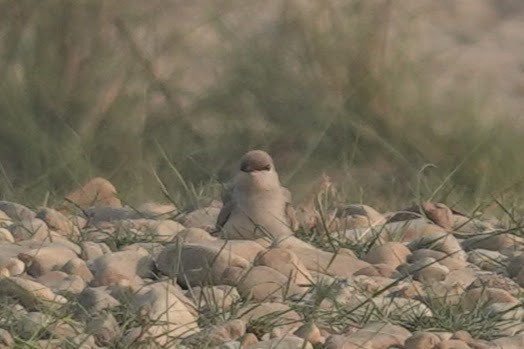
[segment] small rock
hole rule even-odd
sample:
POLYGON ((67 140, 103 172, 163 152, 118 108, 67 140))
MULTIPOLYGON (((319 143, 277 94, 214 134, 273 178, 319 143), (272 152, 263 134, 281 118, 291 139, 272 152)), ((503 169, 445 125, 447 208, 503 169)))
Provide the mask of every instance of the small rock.
POLYGON ((137 211, 141 213, 145 218, 156 219, 170 219, 174 217, 178 214, 178 210, 176 206, 172 204, 161 204, 153 202, 142 203, 139 207, 138 205, 137 211))
POLYGON ((10 257, 4 257, 0 256, 0 269, 5 271, 4 272, 4 276, 17 276, 23 274, 25 271, 25 263, 20 260, 16 258, 10 257))
POLYGON ((110 253, 111 251, 108 246, 104 243, 99 243, 88 241, 84 241, 80 243, 81 247, 81 252, 80 257, 85 261, 93 260, 97 258, 102 256, 107 253, 110 253))
POLYGON ((256 301, 281 301, 291 295, 304 293, 306 290, 297 286, 296 284, 292 282, 283 274, 272 268, 264 266, 255 266, 247 271, 244 277, 243 276, 237 286, 240 295, 244 297, 251 297, 256 301))
POLYGON ((486 287, 491 288, 495 288, 504 290, 508 292, 513 296, 517 297, 522 291, 521 287, 517 283, 511 279, 505 276, 488 272, 482 273, 477 273, 474 280, 468 288, 484 288, 486 287))
POLYGON ((414 240, 408 245, 411 250, 415 250, 423 248, 435 250, 442 252, 453 258, 459 258, 465 260, 465 254, 456 238, 451 234, 444 232, 433 232, 421 237, 414 240))
POLYGON ((54 293, 47 287, 39 283, 19 277, 5 277, 0 279, 0 295, 15 298, 25 307, 29 309, 35 309, 40 305, 46 305, 52 307, 67 303, 67 299, 54 293))
POLYGON ((266 302, 255 304, 249 304, 239 311, 241 315, 241 319, 247 323, 247 331, 250 332, 255 333, 259 338, 268 333, 277 330, 282 333, 289 333, 302 325, 301 320, 301 316, 287 305, 282 303, 266 302))
POLYGON ((472 237, 465 240, 462 243, 463 248, 468 251, 475 249, 481 249, 493 251, 500 251, 511 248, 515 246, 524 244, 524 239, 508 233, 502 234, 496 232, 494 233, 488 233, 472 237))
POLYGON ((348 255, 344 254, 336 254, 312 248, 307 248, 299 247, 297 248, 290 248, 298 257, 309 271, 312 271, 334 276, 349 277, 362 268, 370 266, 370 264, 348 255))
POLYGON ((121 203, 117 196, 117 192, 114 186, 107 180, 103 178, 98 177, 92 179, 79 188, 71 192, 65 196, 66 200, 81 208, 82 209, 86 209, 92 206, 99 206, 122 207, 121 203))
POLYGON ((223 285, 219 286, 194 287, 190 290, 189 294, 196 304, 198 309, 202 311, 210 311, 214 312, 218 311, 227 310, 241 298, 236 288, 230 286, 223 285))
POLYGON ((445 204, 439 203, 424 202, 419 205, 414 205, 408 208, 402 210, 390 217, 388 221, 393 222, 417 219, 421 217, 426 217, 434 223, 447 230, 451 230, 454 222, 453 217, 453 212, 445 204))
POLYGON ((145 278, 154 277, 154 262, 149 254, 143 249, 138 251, 123 251, 106 254, 93 260, 89 267, 94 276, 92 283, 93 286, 100 286, 109 285, 120 282, 122 280, 126 280, 133 284, 142 284, 141 278, 145 278))
POLYGON ((240 339, 246 332, 246 324, 242 319, 234 319, 206 329, 190 337, 186 338, 182 341, 182 344, 194 347, 198 345, 202 347, 218 346, 224 343, 240 339))
POLYGON ((0 210, 8 216, 11 220, 17 221, 32 220, 36 215, 32 210, 20 204, 12 202, 6 201, 0 201, 0 210))
POLYGON ((96 344, 102 346, 106 346, 116 342, 121 336, 121 330, 117 321, 113 315, 109 312, 105 311, 95 315, 88 323, 86 327, 86 333, 93 335, 96 344))
POLYGON ((9 230, 5 228, 0 228, 0 243, 5 243, 3 242, 11 243, 15 243, 15 240, 13 236, 9 230))
MULTIPOLYGON (((210 233, 203 229, 197 228, 187 228, 178 233, 173 240, 173 242, 193 243, 197 244, 203 242, 210 241, 214 241, 218 239, 210 235, 210 233)), ((225 240, 220 240, 223 241, 225 240)))
POLYGON ((159 270, 164 274, 171 277, 177 276, 180 283, 185 286, 222 285, 235 285, 243 273, 245 269, 249 267, 249 262, 243 258, 222 249, 218 247, 200 244, 187 243, 182 245, 176 243, 168 246, 159 254, 156 264, 159 270))
POLYGON ((448 268, 438 263, 435 259, 431 258, 427 258, 425 259, 420 259, 409 267, 410 274, 413 274, 414 279, 424 284, 432 284, 432 283, 445 280, 450 271, 448 268))
POLYGON ((275 338, 263 341, 247 346, 246 349, 272 349, 276 348, 283 349, 313 349, 312 345, 303 339, 295 336, 290 335, 280 338, 275 338))
POLYGON ((467 267, 468 263, 464 259, 458 258, 454 258, 454 256, 448 256, 446 253, 438 251, 427 249, 418 249, 409 256, 407 260, 411 263, 415 262, 420 259, 427 258, 434 258, 437 262, 451 270, 461 270, 467 267))
POLYGON ((131 304, 135 310, 140 312, 141 316, 149 320, 149 325, 146 330, 142 335, 141 339, 149 338, 160 345, 165 345, 170 342, 171 338, 183 336, 184 337, 190 336, 199 331, 197 324, 197 319, 187 308, 181 300, 169 291, 169 285, 162 285, 162 287, 147 287, 142 288, 132 296, 131 304))
POLYGON ((183 225, 188 228, 200 228, 204 230, 209 230, 215 227, 217 220, 219 214, 221 209, 220 207, 210 206, 211 207, 200 208, 191 212, 185 216, 182 222, 183 225))
POLYGON ((70 275, 74 275, 79 277, 87 283, 91 282, 94 277, 92 273, 87 266, 86 262, 79 258, 72 258, 61 268, 61 272, 62 271, 70 275))
POLYGON ((60 212, 55 210, 51 208, 42 208, 36 213, 36 218, 43 220, 47 225, 51 229, 59 233, 64 236, 68 237, 79 236, 79 228, 72 223, 67 217, 60 212))
POLYGON ((69 293, 78 294, 82 292, 86 286, 85 280, 76 275, 69 275, 61 271, 50 271, 37 278, 36 281, 50 288, 54 292, 58 294, 65 294, 69 293))
POLYGON ((84 310, 89 314, 96 314, 106 309, 111 309, 121 304, 118 300, 111 296, 105 287, 97 287, 95 288, 89 287, 84 289, 82 293, 78 296, 78 301, 82 308, 84 310))
POLYGON ((489 305, 495 303, 504 303, 517 304, 519 300, 506 291, 500 289, 492 288, 476 288, 467 290, 464 294, 462 304, 465 310, 471 310, 479 306, 489 305))
POLYGON ((322 344, 325 342, 325 338, 321 335, 321 333, 318 327, 313 323, 306 323, 298 328, 293 334, 298 337, 305 339, 310 343, 314 345, 322 344))
POLYGON ((411 333, 405 329, 399 326, 383 323, 369 323, 362 328, 351 334, 346 336, 340 335, 333 335, 327 338, 324 348, 329 349, 356 349, 360 348, 379 349, 385 349, 396 346, 402 347, 407 339, 411 336, 411 333))
POLYGON ((439 343, 435 346, 434 345, 434 349, 472 349, 468 344, 461 340, 451 339, 447 340, 445 340, 439 343))
POLYGON ((351 204, 336 209, 334 218, 330 223, 330 228, 333 230, 342 230, 360 228, 366 228, 386 223, 385 217, 374 209, 366 205, 356 204, 351 204))
POLYGON ((62 248, 53 246, 46 246, 26 252, 19 253, 18 258, 26 264, 28 274, 37 277, 53 270, 57 270, 61 268, 70 260, 78 256, 72 251, 66 248, 62 248))
POLYGON ((435 335, 429 332, 417 332, 407 339, 404 345, 404 349, 433 349, 441 340, 435 335))
POLYGON ((51 236, 51 232, 43 220, 35 218, 32 219, 28 220, 19 221, 9 226, 8 228, 14 239, 17 241, 32 239, 43 241, 47 239, 51 236))
POLYGON ((294 284, 299 285, 303 285, 306 287, 313 282, 311 274, 309 272, 298 257, 291 250, 280 248, 274 248, 266 251, 264 250, 258 253, 258 257, 256 258, 255 265, 260 265, 272 268, 278 271, 284 275, 294 284))
POLYGON ((13 348, 15 343, 10 333, 4 329, 0 329, 0 348, 13 348))
POLYGON ((510 277, 516 277, 523 269, 524 271, 524 253, 522 253, 511 258, 509 264, 507 268, 508 273, 510 277))
POLYGON ((412 253, 404 244, 396 242, 386 242, 384 244, 372 247, 363 259, 365 261, 371 264, 386 264, 391 267, 395 268, 399 265, 406 262, 408 257, 412 253))

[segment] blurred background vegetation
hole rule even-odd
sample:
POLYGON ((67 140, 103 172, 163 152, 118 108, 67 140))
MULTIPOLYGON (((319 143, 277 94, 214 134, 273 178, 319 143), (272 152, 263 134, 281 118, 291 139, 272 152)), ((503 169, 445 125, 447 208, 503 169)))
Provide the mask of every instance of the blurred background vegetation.
POLYGON ((500 0, 415 1, 367 0, 195 0, 116 1, 112 0, 0 0, 0 197, 38 206, 47 198, 56 202, 68 191, 94 176, 102 176, 113 182, 127 203, 162 199, 160 180, 174 197, 188 185, 215 196, 217 184, 228 180, 236 168, 239 157, 247 150, 260 147, 273 154, 283 180, 299 200, 323 172, 333 176, 350 202, 364 202, 383 209, 399 208, 419 196, 441 200, 468 211, 484 200, 519 200, 524 166, 523 148, 524 72, 522 26, 522 1, 500 0))

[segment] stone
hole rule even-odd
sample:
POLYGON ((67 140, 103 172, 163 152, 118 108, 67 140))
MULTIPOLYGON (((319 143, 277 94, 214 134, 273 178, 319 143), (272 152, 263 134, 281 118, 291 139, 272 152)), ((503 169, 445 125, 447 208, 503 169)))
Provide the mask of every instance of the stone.
POLYGON ((522 333, 517 335, 513 336, 506 337, 494 339, 491 343, 498 349, 519 349, 524 348, 524 333, 522 333))
POLYGON ((81 187, 71 192, 65 196, 67 202, 62 205, 67 206, 71 203, 75 206, 82 209, 86 209, 92 206, 99 206, 122 207, 121 203, 117 196, 116 188, 107 180, 103 178, 97 177, 90 180, 81 187))
POLYGON ((484 270, 494 271, 504 269, 508 259, 508 257, 504 255, 497 251, 492 251, 480 249, 469 251, 467 261, 475 265, 484 270))
POLYGON ((414 279, 424 284, 432 284, 432 283, 445 280, 450 271, 448 268, 438 263, 435 259, 429 257, 427 258, 418 260, 413 264, 409 266, 409 273, 412 274, 414 279))
POLYGON ((17 276, 23 274, 25 271, 25 263, 23 262, 17 258, 10 257, 6 256, 7 257, 0 256, 0 270, 3 270, 3 275, 6 276, 17 276))
POLYGON ((182 342, 182 344, 194 347, 202 347, 202 348, 215 346, 219 346, 224 343, 240 339, 246 332, 246 324, 243 320, 237 319, 233 319, 205 329, 202 331, 196 334, 186 338, 182 342))
POLYGON ((524 239, 515 235, 507 233, 501 234, 496 232, 494 233, 488 233, 475 236, 469 238, 463 241, 462 244, 463 248, 467 251, 477 249, 481 249, 493 251, 500 251, 511 248, 515 246, 524 244, 524 239))
POLYGON ((0 348, 5 349, 9 348, 13 348, 15 344, 14 340, 10 333, 4 329, 0 329, 0 348))
POLYGON ((154 277, 154 262, 150 255, 143 249, 138 251, 122 251, 106 254, 93 260, 91 264, 87 264, 92 272, 94 277, 93 281, 91 282, 92 286, 101 286, 110 285, 121 281, 126 280, 133 284, 142 284, 142 278, 154 277))
POLYGON ((435 345, 433 349, 472 349, 468 344, 461 340, 451 339, 447 340, 445 340, 435 345))
POLYGON ((100 346, 107 346, 111 344, 116 342, 122 335, 121 330, 117 321, 113 315, 110 312, 104 311, 97 314, 91 318, 87 324, 85 332, 89 334, 93 335, 96 344, 100 346))
POLYGON ((282 303, 270 302, 264 302, 256 304, 247 304, 239 311, 240 317, 243 320, 247 323, 247 331, 254 333, 260 338, 269 331, 273 333, 277 332, 280 334, 290 333, 302 325, 301 320, 301 316, 287 305, 282 303))
POLYGON ((404 244, 396 242, 388 242, 377 246, 373 246, 368 253, 364 256, 363 260, 371 264, 385 264, 389 266, 394 269, 399 265, 406 262, 409 255, 411 255, 411 252, 404 244))
POLYGON ((436 260, 440 264, 446 267, 450 270, 461 270, 467 267, 468 263, 464 259, 460 258, 454 258, 454 256, 448 256, 446 253, 429 249, 418 249, 412 252, 412 254, 406 259, 410 263, 416 263, 419 259, 432 258, 436 260))
POLYGON ((349 335, 332 335, 327 338, 324 348, 329 349, 387 349, 396 346, 402 347, 407 339, 411 336, 410 332, 400 326, 383 323, 368 323, 364 327, 349 335))
POLYGON ((518 297, 519 294, 523 292, 522 288, 518 284, 518 283, 506 276, 489 272, 476 273, 474 281, 469 285, 469 288, 484 288, 486 287, 491 288, 495 288, 504 290, 510 293, 513 297, 518 297))
POLYGON ((183 225, 188 228, 199 228, 205 230, 210 230, 215 227, 217 220, 219 214, 221 209, 220 207, 212 206, 200 208, 193 211, 187 214, 184 218, 182 222, 183 225))
POLYGON ((276 348, 283 349, 313 349, 312 345, 303 339, 295 336, 290 335, 280 338, 275 338, 263 341, 248 346, 244 349, 272 349, 276 348))
POLYGON ((312 276, 302 262, 293 251, 281 248, 273 248, 268 250, 263 250, 258 253, 255 263, 255 265, 260 265, 272 268, 278 271, 287 277, 293 284, 302 285, 305 287, 313 282, 312 276))
POLYGON ((516 283, 522 287, 524 287, 524 269, 523 267, 517 275, 515 279, 516 283))
POLYGON ((388 221, 393 222, 417 219, 421 217, 426 217, 434 223, 447 230, 451 230, 454 224, 453 213, 449 207, 448 208, 445 204, 439 203, 424 202, 419 205, 414 205, 408 208, 402 210, 390 217, 388 221))
POLYGON ((10 297, 16 299, 25 307, 29 309, 35 309, 41 305, 52 307, 56 307, 61 305, 67 303, 67 299, 62 296, 56 294, 47 287, 39 283, 19 277, 5 277, 0 279, 0 295, 10 297))
POLYGON ((15 221, 22 221, 26 220, 31 221, 37 214, 27 207, 17 203, 6 201, 0 201, 0 210, 11 219, 15 221))
POLYGON ((38 277, 53 270, 57 270, 61 268, 70 260, 78 256, 68 248, 56 246, 46 246, 21 253, 17 257, 26 264, 27 273, 35 277, 38 277))
POLYGON ((97 227, 105 227, 107 223, 113 223, 119 221, 139 219, 141 215, 133 209, 129 207, 122 207, 100 206, 94 206, 84 209, 82 212, 86 221, 86 226, 97 227))
POLYGON ((301 288, 291 281, 283 274, 272 268, 264 266, 254 266, 253 268, 249 269, 243 277, 239 281, 237 287, 239 292, 242 297, 250 299, 251 297, 255 302, 270 301, 281 301, 292 295, 304 293, 307 289, 301 288))
POLYGON ((366 228, 386 223, 385 217, 370 206, 359 204, 351 204, 336 209, 335 214, 329 225, 331 230, 343 230, 361 228, 366 228))
POLYGON ((64 215, 60 212, 51 208, 41 208, 36 214, 36 218, 43 220, 47 225, 51 229, 66 237, 72 237, 79 236, 79 227, 77 226, 64 215))
POLYGON ((508 292, 500 289, 492 288, 474 288, 466 291, 463 296, 462 304, 463 308, 467 310, 471 310, 479 306, 483 306, 492 304, 497 303, 503 303, 518 304, 518 299, 514 297, 508 292))
POLYGON ((33 239, 43 241, 51 235, 51 232, 43 220, 33 218, 29 220, 18 221, 8 227, 9 230, 16 242, 24 240, 33 239))
POLYGON ((475 234, 482 233, 494 230, 494 227, 488 222, 484 222, 474 218, 470 218, 465 216, 459 215, 454 214, 452 217, 453 221, 453 231, 461 232, 472 235, 475 234))
POLYGON ((87 283, 90 283, 94 277, 92 273, 87 266, 86 262, 79 258, 72 258, 61 268, 61 272, 62 271, 70 275, 74 275, 79 277, 87 283))
POLYGON ((54 292, 58 294, 66 295, 69 293, 75 294, 79 294, 83 291, 86 286, 86 283, 83 279, 76 275, 69 275, 64 272, 60 271, 49 271, 36 279, 36 281, 50 288, 54 292))
POLYGON ((163 204, 154 202, 147 202, 142 204, 137 207, 137 211, 145 218, 154 219, 170 219, 176 216, 179 212, 176 206, 171 203, 167 204, 163 204))
POLYGON ((409 247, 411 250, 415 250, 423 248, 428 249, 436 250, 444 253, 455 258, 465 259, 466 255, 459 243, 457 239, 451 234, 444 232, 433 232, 421 237, 416 239, 409 243, 409 247))
POLYGON ((404 342, 404 349, 432 349, 441 341, 438 336, 429 332, 416 332, 404 342))
POLYGON ((218 247, 207 245, 189 243, 181 244, 176 243, 168 246, 159 254, 156 262, 157 268, 165 275, 178 278, 178 282, 185 286, 226 285, 235 285, 245 271, 249 266, 249 262, 243 258, 228 252, 218 247))
POLYGON ((189 295, 195 303, 197 308, 204 312, 209 311, 213 312, 222 311, 226 311, 234 304, 240 301, 241 297, 235 287, 223 285, 216 286, 194 287, 188 291, 189 295))
POLYGON ((200 244, 218 248, 223 251, 220 253, 225 253, 238 256, 243 258, 252 264, 254 262, 257 256, 265 250, 260 244, 255 241, 249 240, 230 240, 214 239, 214 240, 202 242, 200 244))
POLYGON ((78 297, 78 301, 81 306, 83 311, 88 314, 97 314, 106 309, 111 309, 121 304, 118 300, 111 296, 106 287, 86 287, 78 297))
POLYGON ((0 243, 15 243, 15 240, 13 236, 9 230, 5 228, 0 228, 0 243))
POLYGON ((171 220, 134 219, 121 220, 117 225, 116 223, 116 230, 133 232, 138 238, 146 238, 150 241, 159 242, 166 242, 171 240, 180 232, 186 228, 179 223, 171 220))
POLYGON ((522 253, 511 258, 509 263, 507 267, 507 270, 510 277, 516 277, 523 269, 524 271, 524 253, 522 253))
MULTIPOLYGON (((194 243, 196 244, 208 241, 215 241, 218 239, 210 235, 210 233, 203 229, 199 228, 186 228, 180 232, 174 237, 173 242, 188 243, 194 243)), ((219 241, 224 241, 223 239, 219 241)))
POLYGON ((147 326, 140 339, 148 338, 160 345, 166 345, 174 337, 188 337, 198 332, 197 318, 190 312, 181 300, 169 291, 169 285, 164 284, 159 287, 144 287, 132 296, 131 303, 134 309, 139 312, 141 316, 149 320, 147 326))
POLYGON ((314 345, 319 345, 324 343, 325 339, 322 335, 320 329, 313 323, 306 323, 298 328, 293 334, 298 337, 305 339, 310 343, 314 345))
POLYGON ((298 257, 309 271, 317 272, 328 275, 344 277, 349 277, 362 268, 370 266, 370 264, 348 255, 342 254, 336 254, 316 249, 298 247, 300 248, 290 248, 298 257))
POLYGON ((93 260, 97 258, 102 256, 107 253, 110 253, 111 251, 108 246, 104 243, 98 243, 90 241, 84 241, 80 243, 81 248, 81 252, 80 257, 86 261, 93 260))

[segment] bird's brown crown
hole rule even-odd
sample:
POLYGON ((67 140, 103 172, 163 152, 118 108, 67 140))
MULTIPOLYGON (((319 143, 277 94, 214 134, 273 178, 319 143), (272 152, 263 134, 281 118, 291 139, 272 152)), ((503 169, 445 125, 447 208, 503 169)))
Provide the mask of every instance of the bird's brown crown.
POLYGON ((264 151, 260 150, 253 150, 246 153, 241 159, 240 163, 240 167, 241 171, 245 172, 262 171, 270 171, 273 166, 273 161, 270 155, 264 151))

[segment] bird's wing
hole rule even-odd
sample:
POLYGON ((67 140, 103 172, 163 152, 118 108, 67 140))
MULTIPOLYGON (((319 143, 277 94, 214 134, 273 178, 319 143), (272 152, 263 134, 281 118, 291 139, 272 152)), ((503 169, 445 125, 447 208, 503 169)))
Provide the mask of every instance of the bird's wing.
POLYGON ((218 215, 216 225, 216 229, 219 230, 223 228, 230 216, 232 211, 235 204, 233 198, 232 191, 233 193, 232 188, 227 188, 222 197, 223 205, 218 215))
POLYGON ((295 210, 293 206, 292 205, 292 199, 291 192, 286 188, 281 186, 283 195, 284 196, 286 205, 285 206, 285 215, 287 218, 289 226, 292 231, 297 231, 299 228, 299 222, 296 216, 295 210))

